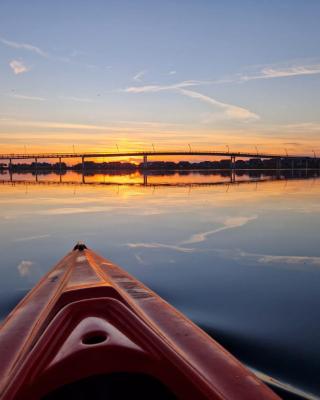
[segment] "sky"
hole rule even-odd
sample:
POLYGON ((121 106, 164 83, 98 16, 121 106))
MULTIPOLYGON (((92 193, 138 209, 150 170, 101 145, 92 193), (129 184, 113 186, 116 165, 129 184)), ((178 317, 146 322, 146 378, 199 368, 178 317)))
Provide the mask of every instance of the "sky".
POLYGON ((188 143, 195 149, 225 149, 227 145, 233 150, 272 151, 284 154, 320 154, 320 2, 316 0, 245 0, 241 1, 189 0, 134 0, 86 0, 53 1, 49 0, 0 0, 0 153, 43 151, 88 151, 157 149, 188 149, 188 143))

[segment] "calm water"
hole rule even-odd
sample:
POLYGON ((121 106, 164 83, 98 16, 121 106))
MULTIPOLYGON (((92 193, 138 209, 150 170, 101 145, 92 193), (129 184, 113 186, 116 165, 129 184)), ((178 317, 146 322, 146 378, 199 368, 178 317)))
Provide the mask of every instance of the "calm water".
MULTIPOLYGON (((85 177, 86 184, 81 184, 82 176, 70 173, 62 178, 63 184, 56 183, 60 178, 54 175, 40 175, 37 183, 29 183, 36 178, 30 174, 13 176, 20 182, 13 184, 0 184, 0 248, 1 252, 0 275, 0 310, 2 319, 45 272, 67 253, 78 240, 83 240, 91 248, 122 266, 187 315, 251 368, 282 383, 307 392, 306 398, 316 398, 320 393, 319 377, 320 373, 320 321, 319 317, 320 297, 320 244, 319 240, 320 212, 320 179, 316 177, 289 180, 258 174, 235 176, 240 183, 227 183, 234 179, 228 174, 178 174, 149 176, 147 181, 138 174, 115 176, 98 175, 85 177)), ((0 178, 6 180, 11 178, 4 174, 0 178)))

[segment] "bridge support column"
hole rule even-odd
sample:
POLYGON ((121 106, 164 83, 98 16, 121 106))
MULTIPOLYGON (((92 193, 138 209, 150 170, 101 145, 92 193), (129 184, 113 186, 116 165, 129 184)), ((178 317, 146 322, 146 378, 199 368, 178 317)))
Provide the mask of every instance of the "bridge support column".
POLYGON ((82 183, 85 183, 85 158, 83 155, 81 158, 82 162, 81 160, 82 166, 82 183))
POLYGON ((38 160, 39 159, 35 158, 35 179, 37 183, 38 180, 38 160))
POLYGON ((143 175, 143 185, 146 186, 148 185, 148 176, 145 172, 143 175))
POLYGON ((8 170, 9 170, 10 182, 12 182, 12 177, 13 173, 12 168, 12 159, 9 159, 9 163, 8 170))
POLYGON ((82 173, 84 176, 85 168, 85 157, 83 156, 81 157, 82 163, 82 173))
POLYGON ((62 159, 63 158, 59 157, 59 182, 62 183, 62 159))
POLYGON ((235 171, 233 168, 230 172, 230 183, 234 183, 236 182, 236 178, 235 171))
POLYGON ((148 165, 147 155, 145 155, 147 154, 143 155, 143 169, 147 169, 148 165))
POLYGON ((9 161, 9 165, 8 167, 10 178, 11 183, 12 181, 12 177, 13 173, 12 166, 12 160, 10 157, 9 161))
POLYGON ((230 167, 233 171, 235 169, 235 165, 236 157, 235 156, 231 156, 231 162, 230 167))
POLYGON ((308 160, 309 159, 306 159, 306 164, 305 165, 306 173, 308 170, 308 165, 309 167, 308 160))
POLYGON ((277 179, 280 179, 281 175, 280 176, 281 164, 281 158, 277 158, 276 161, 276 175, 277 179))

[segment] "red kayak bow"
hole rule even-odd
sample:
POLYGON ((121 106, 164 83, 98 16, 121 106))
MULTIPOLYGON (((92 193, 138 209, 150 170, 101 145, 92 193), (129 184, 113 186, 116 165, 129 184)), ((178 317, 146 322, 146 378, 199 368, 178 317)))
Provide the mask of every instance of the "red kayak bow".
POLYGON ((0 331, 0 400, 27 399, 122 399, 127 398, 152 399, 187 399, 198 400, 205 399, 274 400, 279 398, 235 358, 193 323, 149 289, 120 268, 80 244, 54 267, 20 303, 9 315, 2 325, 0 331))

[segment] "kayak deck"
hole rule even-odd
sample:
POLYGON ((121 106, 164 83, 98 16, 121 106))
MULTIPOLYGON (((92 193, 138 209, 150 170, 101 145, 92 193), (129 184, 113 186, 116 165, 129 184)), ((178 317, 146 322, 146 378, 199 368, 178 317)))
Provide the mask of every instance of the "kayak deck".
POLYGON ((119 267, 82 245, 78 245, 61 260, 34 288, 7 317, 0 329, 0 400, 45 398, 49 400, 67 398, 88 399, 107 399, 132 397, 160 399, 279 399, 276 395, 229 353, 193 323, 140 282, 119 267))

